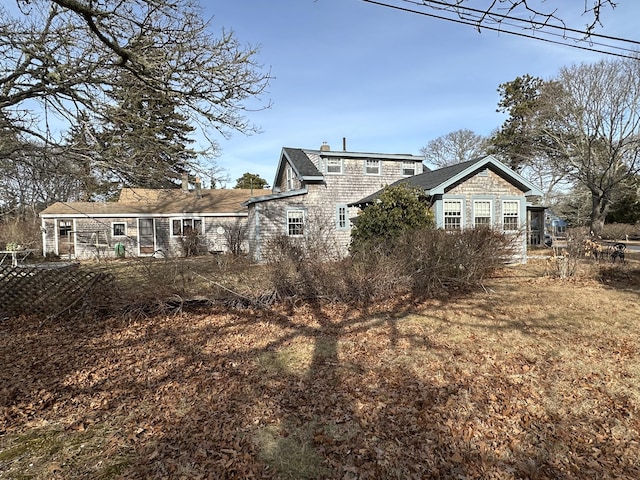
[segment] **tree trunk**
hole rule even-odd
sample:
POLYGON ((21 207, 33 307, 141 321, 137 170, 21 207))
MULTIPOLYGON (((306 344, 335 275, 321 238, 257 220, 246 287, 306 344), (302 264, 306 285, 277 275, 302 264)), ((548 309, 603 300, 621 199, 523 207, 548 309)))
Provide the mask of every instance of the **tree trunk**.
POLYGON ((609 198, 603 193, 592 191, 592 206, 590 218, 590 230, 592 235, 597 237, 600 236, 603 229, 606 215, 609 205, 609 198))

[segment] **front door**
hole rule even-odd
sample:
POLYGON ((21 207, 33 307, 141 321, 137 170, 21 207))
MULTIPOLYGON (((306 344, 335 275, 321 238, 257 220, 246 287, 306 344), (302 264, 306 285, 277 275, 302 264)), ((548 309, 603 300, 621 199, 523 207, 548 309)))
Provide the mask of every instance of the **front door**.
POLYGON ((155 236, 154 219, 143 219, 138 219, 138 235, 139 251, 140 255, 152 255, 155 251, 155 236))
POLYGON ((70 257, 74 256, 75 252, 75 233, 73 227, 73 220, 58 220, 58 228, 57 232, 58 246, 58 255, 67 255, 70 257))

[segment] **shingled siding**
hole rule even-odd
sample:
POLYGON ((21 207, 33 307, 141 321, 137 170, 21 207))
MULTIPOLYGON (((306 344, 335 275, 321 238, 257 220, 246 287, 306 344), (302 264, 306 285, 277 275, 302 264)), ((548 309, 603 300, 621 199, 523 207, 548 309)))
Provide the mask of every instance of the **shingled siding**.
MULTIPOLYGON (((275 198, 252 204, 249 209, 249 250, 253 259, 260 262, 267 259, 267 246, 271 240, 279 235, 287 235, 287 209, 303 209, 305 213, 305 241, 325 242, 332 251, 327 252, 328 256, 347 256, 350 239, 350 225, 347 221, 347 228, 338 228, 338 207, 347 205, 369 195, 406 176, 402 175, 402 160, 380 160, 380 175, 365 174, 365 158, 342 158, 342 173, 336 174, 326 173, 322 159, 318 154, 308 153, 311 159, 324 176, 324 184, 308 184, 306 194, 293 197, 275 198)), ((347 208, 347 219, 357 216, 359 209, 355 207, 347 208)), ((416 158, 416 171, 422 173, 422 164, 416 158)), ((286 191, 286 185, 281 185, 282 192, 286 191)))
POLYGON ((492 224, 494 228, 502 229, 502 200, 518 200, 520 204, 519 220, 521 225, 520 233, 515 237, 514 242, 516 248, 515 256, 522 261, 526 260, 526 217, 526 199, 522 191, 493 171, 488 169, 456 185, 445 193, 443 199, 464 199, 464 207, 463 214, 465 227, 469 228, 474 226, 474 217, 473 206, 474 200, 491 200, 493 208, 492 215, 492 224))
MULTIPOLYGON (((93 259, 116 256, 115 247, 118 243, 124 244, 126 256, 138 256, 138 218, 70 218, 66 217, 62 220, 73 221, 74 251, 70 258, 83 259, 93 259), (113 223, 126 223, 126 236, 113 236, 113 223)), ((206 217, 188 214, 187 218, 202 218, 204 226, 204 232, 201 244, 201 252, 225 252, 229 251, 226 238, 227 229, 246 228, 247 222, 246 216, 234 216, 206 217)), ((184 256, 184 249, 180 237, 171 236, 171 223, 172 217, 153 217, 155 233, 155 249, 169 256, 184 256)), ((58 245, 58 219, 44 219, 42 223, 43 228, 44 254, 52 253, 65 257, 69 254, 61 251, 58 245)), ((245 240, 243 250, 248 252, 248 244, 245 240)))
POLYGON ((310 185, 307 194, 292 197, 278 198, 252 204, 249 209, 249 251, 254 261, 261 262, 267 261, 269 256, 269 247, 273 240, 280 236, 288 236, 287 210, 304 210, 304 237, 289 237, 294 241, 325 246, 322 250, 328 258, 337 258, 347 254, 350 236, 350 228, 338 229, 336 225, 337 215, 336 203, 332 201, 331 196, 327 197, 326 187, 321 185, 310 185))
POLYGON ((460 195, 465 197, 465 218, 470 219, 472 224, 473 214, 472 207, 474 198, 491 198, 495 199, 493 217, 495 219, 500 219, 502 214, 501 207, 501 198, 522 197, 523 202, 525 198, 523 192, 491 170, 487 170, 487 176, 476 175, 455 186, 447 192, 447 195, 460 195))

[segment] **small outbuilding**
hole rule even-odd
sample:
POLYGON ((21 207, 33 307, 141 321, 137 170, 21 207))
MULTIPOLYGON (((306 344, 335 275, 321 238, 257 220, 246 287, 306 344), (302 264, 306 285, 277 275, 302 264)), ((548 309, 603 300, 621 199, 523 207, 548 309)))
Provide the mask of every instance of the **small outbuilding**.
POLYGON ((116 202, 57 202, 40 213, 43 239, 43 255, 52 254, 78 259, 125 255, 146 256, 181 256, 204 252, 227 252, 234 246, 229 243, 235 238, 244 238, 247 222, 247 207, 242 205, 254 194, 252 189, 154 189, 124 188, 116 202))

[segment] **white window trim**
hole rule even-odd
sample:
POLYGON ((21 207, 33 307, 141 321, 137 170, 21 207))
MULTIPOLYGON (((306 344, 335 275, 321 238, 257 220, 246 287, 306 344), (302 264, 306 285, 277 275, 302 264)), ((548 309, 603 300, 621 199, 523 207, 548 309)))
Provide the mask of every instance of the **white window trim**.
POLYGON ((117 222, 111 222, 111 233, 112 237, 118 238, 127 236, 127 232, 128 230, 126 221, 119 221, 117 222), (120 235, 116 235, 115 232, 115 225, 124 225, 124 233, 120 235))
POLYGON ((494 204, 492 199, 486 198, 477 198, 473 199, 472 208, 472 216, 473 226, 475 227, 477 226, 476 221, 476 202, 485 202, 489 203, 489 226, 494 226, 494 204))
POLYGON ((382 163, 380 159, 365 159, 364 162, 364 171, 365 175, 376 176, 380 176, 382 173, 382 163), (378 169, 377 173, 371 173, 367 171, 368 169, 367 162, 377 162, 378 168, 378 169))
POLYGON ((304 237, 306 230, 306 211, 301 208, 290 208, 286 210, 286 235, 290 237, 299 238, 304 237), (302 216, 302 234, 291 234, 289 229, 290 225, 290 215, 294 212, 301 212, 302 216))
POLYGON ((200 217, 171 217, 170 220, 170 231, 171 237, 183 237, 184 223, 185 220, 192 220, 192 226, 197 219, 201 222, 199 234, 204 234, 205 228, 204 230, 205 225, 204 218, 200 217), (174 221, 180 221, 181 229, 180 233, 176 235, 174 228, 174 221))
POLYGON ((327 158, 325 162, 325 173, 328 175, 342 175, 343 173, 343 160, 340 158, 334 159, 336 158, 327 158), (336 166, 340 167, 338 172, 333 172, 329 171, 329 162, 331 162, 332 161, 336 161, 338 165, 333 165, 331 166, 336 166))
MULTIPOLYGON (((458 203, 460 206, 460 227, 459 231, 463 231, 465 224, 465 200, 458 198, 444 198, 442 204, 442 223, 443 227, 446 231, 446 217, 447 219, 445 205, 447 202, 458 203)), ((454 229, 449 231, 455 231, 454 229)))
POLYGON ((505 232, 517 232, 521 227, 521 220, 522 222, 521 213, 521 201, 517 199, 503 199, 502 202, 501 218, 502 222, 502 230, 505 232), (506 229, 504 220, 505 218, 505 203, 515 203, 517 206, 517 214, 515 217, 511 216, 508 218, 517 218, 517 227, 514 229, 506 229))
POLYGON ((294 188, 294 177, 293 170, 291 166, 292 165, 287 164, 285 170, 286 189, 289 190, 293 190, 294 188))
POLYGON ((411 161, 402 161, 401 166, 401 172, 403 176, 408 176, 406 177, 413 176, 417 174, 418 174, 417 169, 417 162, 411 161), (405 171, 405 167, 411 165, 413 172, 412 174, 406 174, 405 171))

